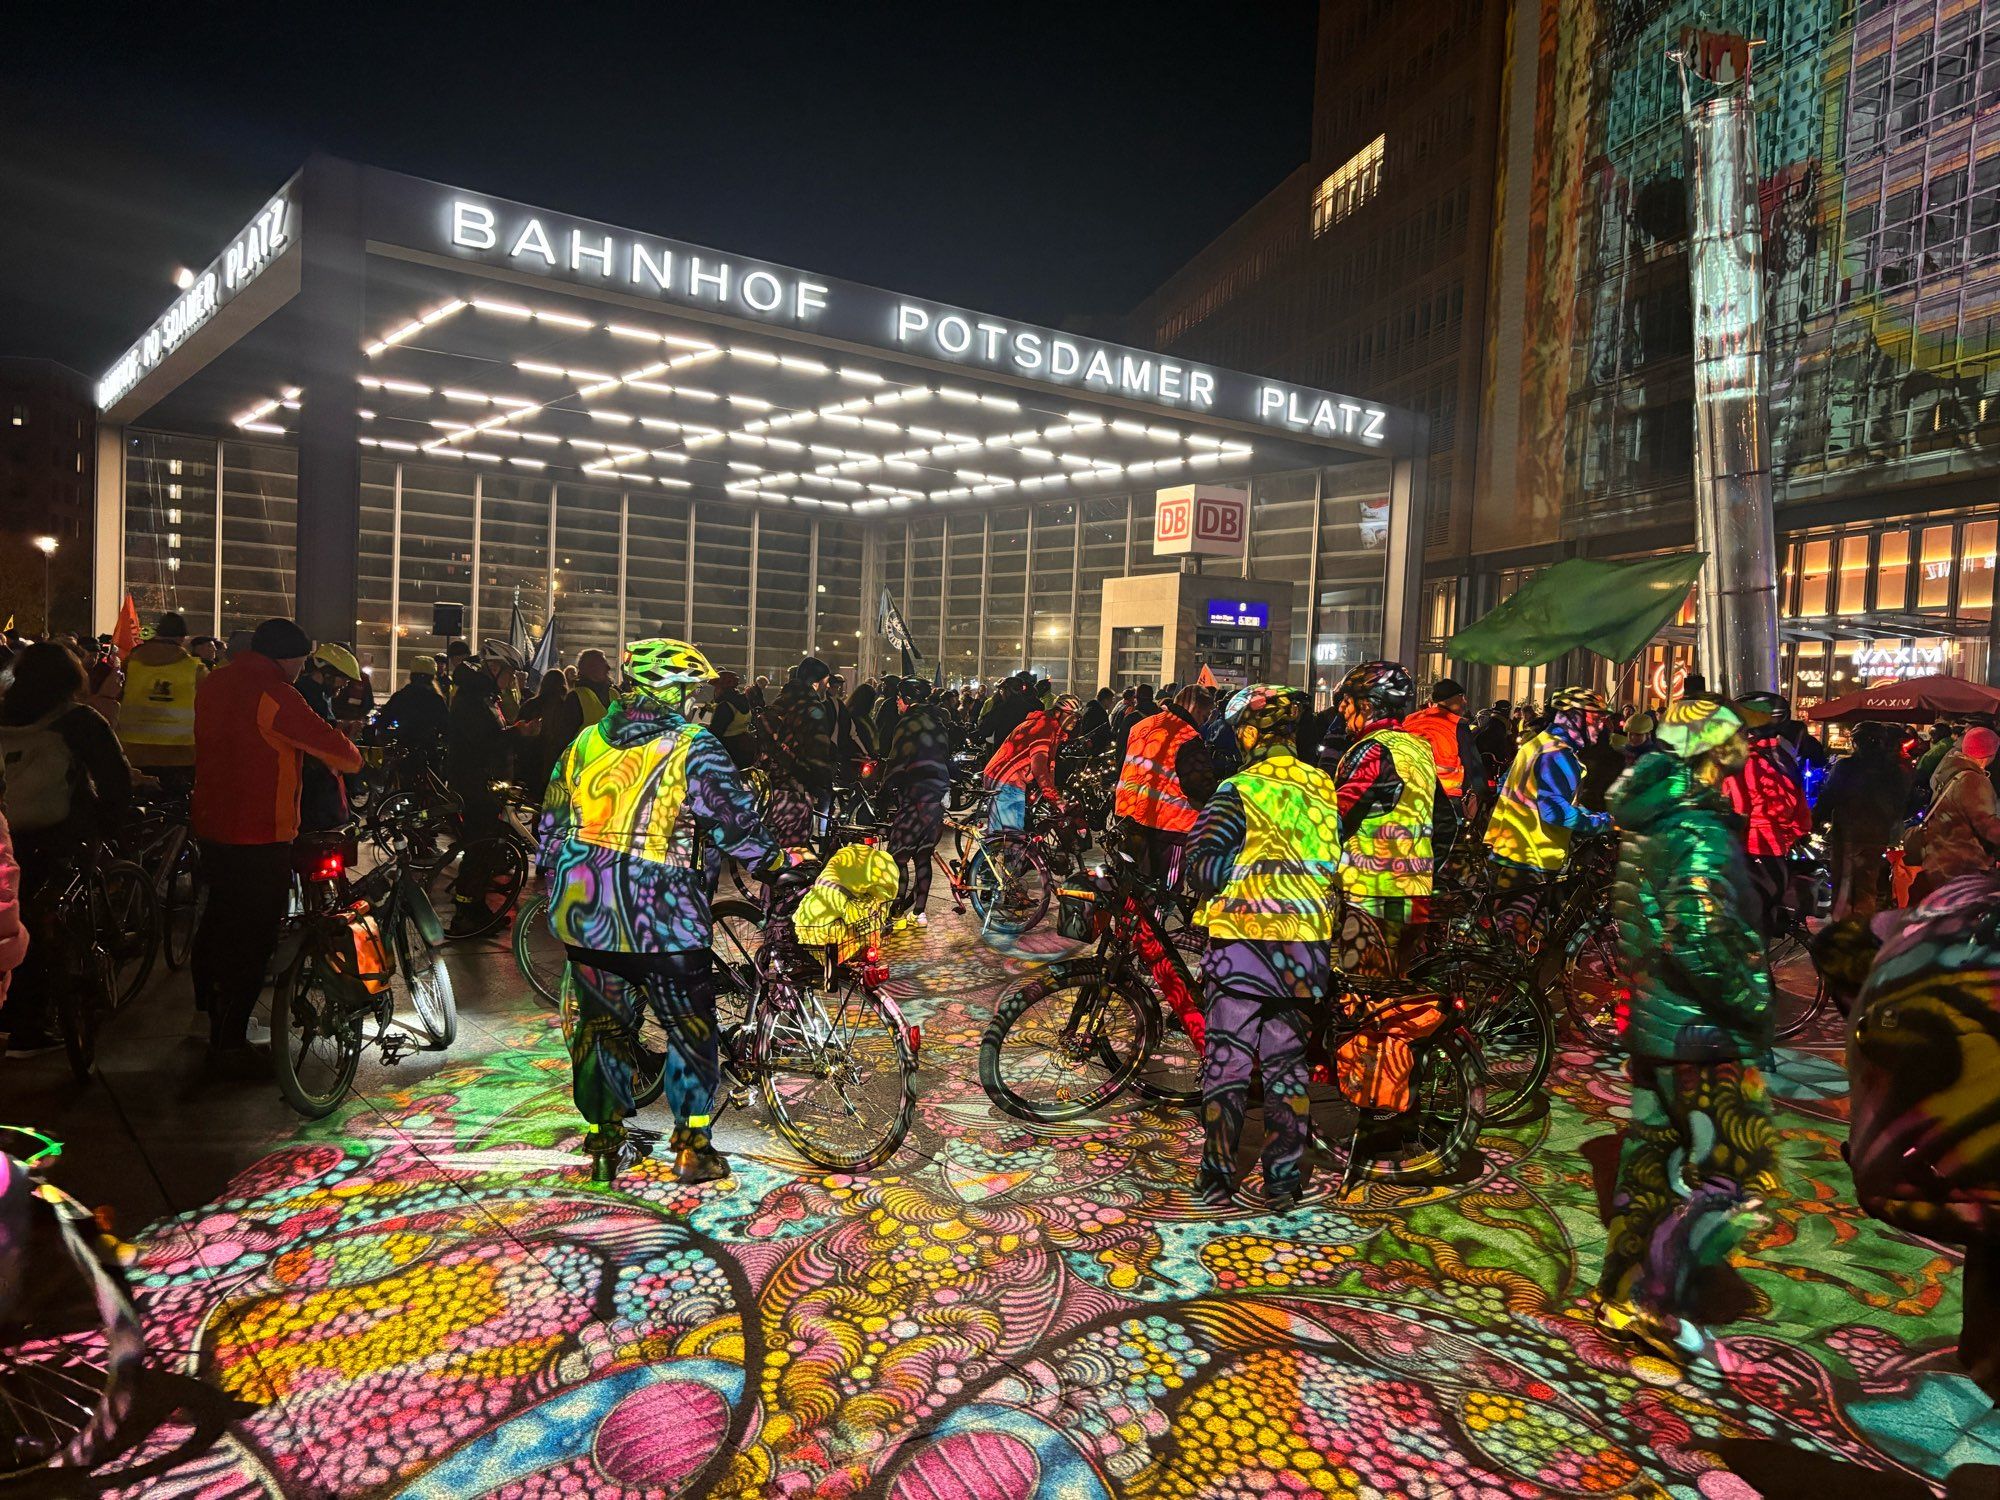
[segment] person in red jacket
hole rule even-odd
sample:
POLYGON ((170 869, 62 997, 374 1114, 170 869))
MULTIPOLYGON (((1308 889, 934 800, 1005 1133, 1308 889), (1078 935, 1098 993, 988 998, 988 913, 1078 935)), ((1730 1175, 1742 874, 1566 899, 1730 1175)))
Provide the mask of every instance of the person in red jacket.
POLYGON ((1028 788, 1038 788, 1045 802, 1060 805, 1060 796, 1054 773, 1056 755, 1078 718, 1080 704, 1075 696, 1065 694, 1051 709, 1031 711, 1005 738, 985 766, 984 780, 994 793, 988 831, 1025 828, 1026 822, 1028 788))
POLYGON ((1781 731, 1789 719, 1789 701, 1775 693, 1751 693, 1735 704, 1749 731, 1750 755, 1741 769, 1723 781, 1723 792, 1734 812, 1745 821, 1746 851, 1761 910, 1759 926, 1766 938, 1774 935, 1789 885, 1788 855, 1812 828, 1812 810, 1805 794, 1802 768, 1781 731))
POLYGON ((349 739, 315 713, 293 685, 313 648, 313 641, 291 620, 271 619, 256 627, 249 649, 203 679, 195 698, 195 780, 190 811, 210 894, 192 945, 191 964, 197 1002, 210 1016, 210 1060, 236 1071, 255 1071, 268 1064, 268 1054, 249 1046, 246 1032, 283 920, 290 886, 291 846, 299 831, 302 760, 309 753, 339 775, 359 771, 362 756, 349 739))
POLYGON ((1204 805, 1219 784, 1202 731, 1215 705, 1216 690, 1190 683, 1156 714, 1135 724, 1128 739, 1115 793, 1114 810, 1132 835, 1135 849, 1143 854, 1146 876, 1172 884, 1178 878, 1179 854, 1204 805))

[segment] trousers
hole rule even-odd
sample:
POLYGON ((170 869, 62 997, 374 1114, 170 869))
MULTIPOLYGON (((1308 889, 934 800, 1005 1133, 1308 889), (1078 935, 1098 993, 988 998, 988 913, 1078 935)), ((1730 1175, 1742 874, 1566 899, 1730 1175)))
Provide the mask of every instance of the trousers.
POLYGON ((706 1145, 720 1079, 714 979, 710 952, 701 950, 667 953, 608 952, 570 947, 563 998, 575 1107, 591 1127, 615 1126, 636 1112, 636 1085, 645 1070, 664 1065, 664 1093, 687 1145, 706 1145), (640 1032, 648 1011, 666 1037, 664 1059, 643 1044, 640 1032))
POLYGON ((1632 1085, 1632 1117, 1621 1153, 1598 1292, 1606 1298, 1634 1303, 1656 1313, 1676 1314, 1686 1305, 1688 1289, 1699 1272, 1720 1263, 1759 1224, 1762 1201, 1776 1189, 1778 1141, 1762 1073, 1744 1062, 1663 1062, 1634 1057, 1627 1066, 1632 1085))
POLYGON ((1261 1161, 1267 1195, 1297 1194, 1302 1185, 1302 1163, 1308 1136, 1307 1017, 1295 1003, 1224 990, 1210 993, 1206 1006, 1206 1035, 1201 1071, 1204 1147, 1197 1190, 1226 1189, 1233 1186, 1236 1156, 1242 1135, 1252 1073, 1262 1067, 1266 1136, 1261 1161))
POLYGON ((201 866, 209 891, 191 947, 190 967, 197 1000, 208 1012, 212 1047, 241 1046, 280 934, 291 890, 292 844, 233 845, 201 840, 201 866))

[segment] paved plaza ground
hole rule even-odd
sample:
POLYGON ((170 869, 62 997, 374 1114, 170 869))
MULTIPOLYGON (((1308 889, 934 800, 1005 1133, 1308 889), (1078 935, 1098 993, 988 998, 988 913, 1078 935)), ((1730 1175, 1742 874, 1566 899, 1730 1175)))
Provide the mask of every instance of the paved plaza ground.
POLYGON ((1135 1108, 1072 1127, 1033 1132, 993 1111, 976 1082, 976 1044, 996 996, 1033 958, 999 956, 950 918, 890 941, 895 991, 924 1030, 918 1120, 896 1160, 868 1177, 827 1176, 789 1157, 752 1110, 725 1120, 734 1179, 690 1190, 650 1160, 608 1192, 589 1189, 556 1018, 529 995, 499 940, 452 949, 463 1019, 452 1053, 364 1071, 351 1104, 314 1125, 290 1115, 271 1086, 207 1080, 182 977, 160 976, 106 1044, 102 1080, 78 1089, 58 1058, 0 1065, 4 1110, 68 1140, 59 1177, 89 1201, 114 1201, 141 1250, 136 1276, 156 1366, 141 1403, 147 1431, 120 1476, 72 1492, 212 1500, 257 1496, 880 1496, 895 1500, 1082 1500, 1102 1496, 1815 1496, 1899 1497, 1994 1493, 2000 1419, 1954 1364, 1959 1289, 1953 1257, 1862 1218, 1851 1205, 1838 1037, 1782 1053, 1775 1079, 1787 1177, 1776 1224, 1718 1296, 1718 1366, 1684 1373, 1600 1339, 1583 1311, 1627 1091, 1613 1066, 1567 1055, 1541 1118, 1486 1134, 1476 1175, 1438 1191, 1369 1189, 1349 1203, 1314 1202, 1287 1217, 1203 1208, 1191 1196, 1198 1128, 1190 1115, 1135 1108))

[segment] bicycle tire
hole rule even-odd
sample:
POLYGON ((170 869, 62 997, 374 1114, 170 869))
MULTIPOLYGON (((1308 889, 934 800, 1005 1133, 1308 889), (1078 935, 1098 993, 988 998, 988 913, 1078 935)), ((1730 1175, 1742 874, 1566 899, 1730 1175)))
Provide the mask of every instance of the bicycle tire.
MULTIPOLYGON (((804 1113, 794 1107, 794 1099, 780 1092, 780 1077, 791 1076, 779 1064, 787 1044, 819 1051, 821 1042, 803 1035, 790 1039, 785 1033, 786 1007, 767 1003, 760 1016, 757 1054, 762 1065, 760 1091, 770 1119, 787 1141, 808 1161, 829 1171, 863 1172, 885 1163, 903 1142, 914 1115, 916 1062, 907 1031, 881 997, 850 981, 838 993, 841 1001, 825 1019, 835 1032, 841 1031, 843 1018, 870 1019, 866 1038, 856 1035, 843 1050, 849 1069, 866 1069, 869 1076, 852 1080, 862 1088, 874 1084, 886 1110, 893 1094, 894 1109, 885 1128, 860 1131, 856 1146, 843 1150, 832 1131, 808 1122, 804 1113), (892 1057, 898 1080, 892 1086, 885 1075, 892 1057), (856 1046, 867 1048, 868 1059, 855 1057, 856 1046)), ((843 1113, 858 1118, 853 1098, 846 1090, 839 1090, 843 1113)), ((827 1110, 824 1117, 838 1121, 841 1115, 827 1110)), ((817 999, 819 991, 805 991, 817 999)))
POLYGON ((725 1029, 745 1022, 758 979, 757 960, 765 919, 762 907, 747 900, 724 899, 711 903, 711 952, 714 965, 717 1023, 725 1029))
POLYGON ((526 852, 515 838, 503 833, 488 836, 454 848, 430 874, 432 881, 447 873, 454 882, 465 864, 477 857, 485 861, 488 874, 483 900, 484 914, 462 928, 458 919, 467 909, 454 902, 451 938, 458 941, 489 936, 507 921, 528 879, 528 861, 526 852))
POLYGON ((328 990, 324 962, 310 933, 291 962, 278 976, 271 1008, 271 1045, 278 1091, 295 1111, 309 1119, 323 1118, 337 1108, 354 1081, 362 1047, 361 1016, 328 990), (305 1072, 309 1054, 322 1065, 305 1072), (332 1051, 315 1050, 324 1042, 332 1051))
POLYGON ((369 822, 372 841, 406 868, 424 877, 434 873, 454 852, 459 809, 448 799, 428 791, 404 790, 382 799, 369 822))
POLYGON ((1431 1134, 1419 1136, 1416 1149, 1406 1156, 1377 1155, 1363 1159, 1358 1174, 1368 1179, 1398 1184, 1432 1184, 1455 1173, 1477 1147, 1478 1132, 1484 1120, 1484 1076, 1477 1045, 1463 1026, 1452 1026, 1418 1048, 1411 1080, 1413 1108, 1387 1125, 1405 1131, 1401 1144, 1407 1144, 1409 1126, 1434 1118, 1438 1124, 1431 1134), (1426 1085, 1437 1085, 1436 1105, 1426 1104, 1426 1085))
POLYGON ((1791 988, 1781 982, 1780 971, 1790 971, 1799 963, 1811 964, 1807 933, 1802 926, 1790 928, 1773 939, 1766 952, 1767 967, 1771 977, 1771 1008, 1774 1040, 1790 1040, 1806 1032, 1829 1005, 1829 995, 1815 968, 1813 974, 1814 984, 1809 992, 1791 988))
POLYGON ((9 1315, 9 1339, 0 1342, 0 1486, 55 1467, 86 1475, 113 1450, 116 1433, 130 1409, 136 1380, 145 1358, 143 1331, 122 1272, 87 1236, 96 1236, 95 1226, 69 1205, 33 1200, 29 1212, 56 1215, 52 1236, 30 1235, 29 1244, 62 1250, 35 1261, 35 1295, 9 1315))
POLYGON ((549 901, 546 892, 537 894, 517 909, 513 922, 512 947, 517 968, 537 998, 549 1008, 559 1008, 563 973, 567 964, 566 952, 550 933, 548 922, 549 901))
POLYGON ((192 944, 206 900, 207 890, 201 872, 198 846, 190 835, 182 843, 171 868, 162 882, 160 919, 162 955, 170 971, 183 970, 191 960, 192 944))
POLYGON ((158 901, 153 882, 136 862, 116 859, 99 867, 98 875, 104 886, 109 909, 109 945, 117 973, 115 993, 115 1007, 122 1008, 139 993, 152 971, 160 944, 160 922, 158 901))
POLYGON ((432 1050, 446 1050, 455 1041, 457 1021, 454 986, 443 953, 426 938, 415 913, 399 901, 394 934, 396 964, 412 1008, 428 1034, 432 1050))
POLYGON ((1444 995, 1462 1004, 1465 1022, 1477 1041, 1486 1072, 1485 1117, 1488 1122, 1503 1123, 1524 1114, 1541 1093, 1555 1056, 1555 1019, 1546 997, 1520 974, 1482 954, 1447 953, 1414 966, 1409 978, 1417 988, 1444 995))
POLYGON ((70 1070, 78 1082, 88 1082, 95 1069, 97 1044, 102 1020, 117 1007, 118 977, 115 958, 101 935, 111 930, 110 899, 95 867, 82 871, 83 899, 66 904, 57 914, 59 940, 69 967, 65 982, 54 986, 52 1002, 70 1070))
POLYGON ((965 877, 968 899, 980 921, 982 934, 996 933, 1013 938, 1031 930, 1044 918, 1051 902, 1054 881, 1042 852, 1029 839, 1017 834, 999 834, 983 841, 966 864, 965 877), (1022 876, 1022 869, 1032 872, 1032 887, 1022 876))
POLYGON ((1049 1124, 1072 1120, 1101 1109, 1129 1088, 1159 1043, 1158 1006, 1151 994, 1131 978, 1108 982, 1097 959, 1051 963, 1002 996, 981 1039, 979 1061, 980 1084, 995 1107, 1017 1120, 1049 1124), (1021 1091, 1034 1056, 1030 1052, 1019 1066, 1006 1062, 1011 1040, 1018 1049, 1038 1047, 1053 1060, 1040 1071, 1052 1081, 1053 1098, 1038 1099, 1021 1091), (1115 1006, 1125 1022, 1117 1034, 1131 1038, 1123 1046, 1114 1044, 1101 1019, 1086 1017, 1084 1008, 1093 1004, 1107 1017, 1115 1006), (1051 1006, 1038 1024, 1031 1017, 1043 1005, 1051 1006), (1080 1020, 1091 1030, 1071 1033, 1080 1020))

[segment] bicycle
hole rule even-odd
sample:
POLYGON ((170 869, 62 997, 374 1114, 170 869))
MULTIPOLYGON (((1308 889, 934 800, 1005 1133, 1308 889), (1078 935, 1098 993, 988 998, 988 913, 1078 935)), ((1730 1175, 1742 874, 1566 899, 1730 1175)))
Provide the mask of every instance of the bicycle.
POLYGON ((431 791, 400 792, 384 800, 371 822, 370 838, 384 854, 396 858, 434 890, 441 883, 455 892, 468 865, 485 870, 477 902, 484 912, 471 926, 453 920, 453 940, 487 936, 506 922, 529 878, 535 853, 535 843, 520 817, 526 803, 519 789, 507 783, 496 783, 493 790, 500 795, 499 831, 465 839, 463 809, 458 799, 431 791))
POLYGON ((51 1006, 71 1071, 78 1082, 87 1082, 95 1067, 97 1040, 102 1022, 120 1006, 121 987, 118 951, 120 935, 104 866, 93 848, 63 861, 27 905, 31 942, 52 944, 54 952, 47 971, 51 979, 51 1006))
POLYGON ((289 1105, 309 1119, 331 1114, 352 1085, 364 1047, 373 1045, 387 1065, 417 1051, 445 1051, 456 1037, 456 1005, 449 971, 438 951, 443 939, 435 911, 414 875, 393 854, 348 884, 344 832, 305 836, 295 848, 303 909, 298 950, 278 977, 271 1008, 272 1050, 279 1089, 289 1105), (417 1019, 414 1027, 397 1014, 405 1001, 417 1019))
POLYGON ((1832 904, 1832 882, 1817 838, 1803 839, 1788 858, 1786 887, 1775 910, 1774 933, 1766 943, 1766 962, 1770 977, 1774 1040, 1789 1040, 1807 1032, 1831 1004, 1831 995, 1812 960, 1810 949, 1815 933, 1810 921, 1828 917, 1832 904), (1802 987, 1786 981, 1796 981, 1803 970, 1811 982, 1802 987))
POLYGON ((113 836, 112 845, 118 854, 143 869, 152 888, 157 909, 160 952, 170 970, 179 971, 190 961, 193 936, 207 892, 200 870, 199 846, 189 828, 189 809, 186 795, 163 795, 156 801, 140 804, 137 820, 113 836))
POLYGON ((117 1447, 115 1437, 132 1404, 134 1386, 146 1356, 144 1337, 123 1269, 130 1253, 82 1204, 45 1179, 46 1169, 63 1148, 55 1139, 24 1127, 0 1126, 0 1484, 57 1468, 86 1473, 117 1447))

